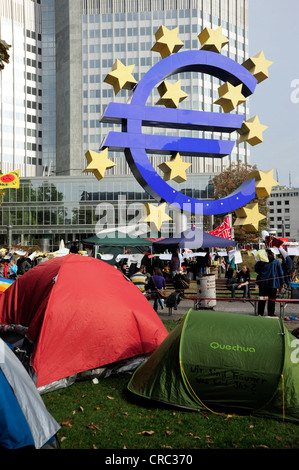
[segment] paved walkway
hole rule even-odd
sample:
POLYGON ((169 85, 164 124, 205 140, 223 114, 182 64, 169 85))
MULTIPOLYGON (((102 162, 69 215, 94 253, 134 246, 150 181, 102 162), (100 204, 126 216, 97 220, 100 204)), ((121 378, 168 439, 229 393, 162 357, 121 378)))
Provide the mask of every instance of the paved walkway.
MULTIPOLYGON (((229 312, 239 314, 254 315, 254 309, 253 305, 248 302, 242 302, 242 300, 228 301, 220 301, 216 300, 216 306, 212 308, 214 311, 223 312, 229 312)), ((189 309, 194 307, 194 303, 193 300, 189 300, 184 299, 180 303, 177 310, 172 310, 172 315, 168 315, 168 309, 166 306, 162 311, 160 307, 157 313, 162 320, 172 320, 176 321, 180 319, 189 309)), ((288 304, 285 309, 284 314, 284 318, 285 324, 288 329, 292 330, 299 327, 299 303, 292 305, 288 304), (295 320, 288 320, 292 317, 297 319, 295 320)), ((279 306, 277 303, 276 308, 276 315, 279 316, 279 306)), ((267 310, 267 304, 266 306, 265 313, 267 310)), ((153 301, 151 301, 151 302, 153 306, 153 301)))

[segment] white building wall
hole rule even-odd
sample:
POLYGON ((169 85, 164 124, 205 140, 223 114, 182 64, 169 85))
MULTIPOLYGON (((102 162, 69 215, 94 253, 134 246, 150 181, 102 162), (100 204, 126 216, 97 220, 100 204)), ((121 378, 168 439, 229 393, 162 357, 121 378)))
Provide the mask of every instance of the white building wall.
POLYGON ((299 221, 298 216, 299 194, 299 188, 278 187, 273 188, 268 202, 269 206, 269 213, 268 217, 269 225, 268 227, 270 231, 275 231, 278 237, 288 237, 292 241, 299 241, 299 221))
MULTIPOLYGON (((201 48, 197 37, 201 30, 207 27, 214 29, 220 25, 223 29, 223 34, 229 38, 230 44, 222 49, 222 53, 242 63, 248 58, 248 37, 247 0, 113 0, 82 0, 83 24, 83 142, 83 156, 88 149, 97 150, 104 138, 112 127, 107 125, 99 124, 99 119, 110 101, 126 102, 131 94, 124 89, 115 97, 111 86, 105 83, 104 78, 110 71, 115 60, 120 59, 125 65, 136 64, 133 73, 137 81, 161 58, 159 54, 150 50, 155 42, 155 32, 162 24, 171 29, 179 26, 179 37, 185 44, 184 50, 201 48), (98 27, 94 29, 93 21, 98 21, 98 27), (99 97, 94 96, 98 91, 99 97)), ((209 76, 194 74, 185 74, 182 78, 182 88, 190 96, 180 104, 180 108, 194 109, 218 112, 222 109, 213 103, 218 97, 218 88, 222 82, 209 76)), ((224 159, 210 158, 190 158, 185 161, 192 161, 192 166, 187 172, 216 174, 230 164, 239 160, 249 163, 250 153, 247 143, 239 145, 236 143, 232 154, 224 159)), ((116 166, 107 174, 132 174, 124 158, 116 153, 115 158, 116 166)), ((236 112, 249 116, 249 105, 246 103, 237 107, 236 112)), ((155 168, 165 159, 161 156, 150 157, 155 168)), ((221 138, 220 134, 203 132, 200 136, 207 138, 221 138)), ((154 105, 157 100, 157 91, 153 91, 148 104, 154 105)), ((223 137, 237 140, 237 133, 223 137)), ((178 135, 191 135, 186 132, 179 131, 178 135)), ((83 158, 82 169, 87 165, 83 158)), ((113 130, 120 130, 115 125, 113 130)), ((152 132, 152 128, 145 131, 152 132)))

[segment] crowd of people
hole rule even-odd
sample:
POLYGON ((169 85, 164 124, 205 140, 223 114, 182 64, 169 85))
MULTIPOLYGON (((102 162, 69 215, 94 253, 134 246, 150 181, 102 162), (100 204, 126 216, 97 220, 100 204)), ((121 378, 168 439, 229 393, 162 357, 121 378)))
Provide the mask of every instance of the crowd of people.
MULTIPOLYGON (((114 265, 138 287, 141 292, 149 298, 154 298, 154 310, 164 309, 164 298, 163 291, 166 291, 166 280, 170 279, 175 290, 173 305, 175 309, 190 284, 190 279, 194 279, 198 276, 207 274, 212 264, 209 249, 204 249, 203 256, 183 260, 183 267, 178 250, 173 250, 170 261, 165 261, 158 256, 151 259, 145 254, 138 269, 136 263, 128 263, 130 252, 127 252, 128 258, 124 257, 122 261, 114 265)), ((269 316, 275 315, 275 300, 279 292, 284 292, 289 288, 294 272, 299 267, 295 265, 294 260, 283 248, 279 248, 279 254, 276 259, 272 249, 267 249, 268 261, 257 261, 255 265, 254 270, 257 275, 255 280, 251 277, 250 268, 244 264, 240 270, 236 264, 234 256, 219 257, 216 262, 223 268, 227 282, 227 287, 231 290, 232 298, 236 298, 236 291, 241 290, 243 299, 250 298, 250 283, 257 283, 259 292, 258 315, 264 315, 266 302, 263 298, 269 298, 267 312, 269 316)), ((16 257, 16 253, 7 251, 0 254, 0 277, 15 279, 26 272, 34 266, 48 259, 44 253, 35 253, 35 257, 28 253, 21 253, 16 257)))
MULTIPOLYGON (((239 270, 234 257, 225 256, 218 260, 218 265, 222 267, 225 273, 228 289, 231 290, 232 298, 236 298, 236 291, 240 290, 242 295, 243 300, 250 297, 250 284, 257 284, 261 299, 258 304, 258 315, 264 315, 266 301, 262 298, 269 298, 268 305, 268 315, 275 315, 275 300, 279 292, 283 292, 288 289, 295 270, 295 263, 291 256, 289 256, 285 250, 281 249, 277 259, 271 249, 267 249, 268 261, 260 261, 256 262, 254 269, 256 276, 252 276, 248 265, 243 265, 239 270)), ((177 251, 173 251, 170 262, 166 262, 155 257, 153 262, 147 265, 143 262, 138 270, 134 264, 128 265, 125 260, 122 264, 115 266, 119 269, 146 295, 150 295, 154 300, 154 308, 157 312, 159 308, 163 309, 165 304, 161 291, 166 290, 166 279, 171 279, 174 288, 177 294, 181 292, 182 296, 190 284, 190 279, 195 278, 199 275, 204 275, 208 273, 211 265, 211 258, 208 248, 205 252, 205 256, 201 256, 192 261, 184 260, 184 266, 181 266, 181 262, 177 251)), ((175 301, 175 309, 178 303, 175 301)))
MULTIPOLYGON (((273 250, 269 249, 265 250, 269 260, 265 261, 260 260, 256 262, 254 270, 257 275, 253 282, 257 284, 260 298, 258 305, 258 315, 264 316, 266 304, 266 297, 268 300, 267 312, 269 316, 275 316, 275 300, 279 292, 282 293, 288 290, 295 271, 295 264, 293 259, 283 248, 279 248, 278 258, 275 257, 273 250)), ((232 298, 235 298, 237 288, 243 290, 243 299, 250 297, 250 283, 252 282, 249 268, 246 264, 241 269, 234 274, 234 266, 230 263, 226 272, 227 284, 232 293, 232 298)))
POLYGON ((46 255, 42 253, 31 254, 27 252, 25 253, 18 254, 18 252, 10 252, 6 250, 1 252, 2 256, 0 256, 0 277, 6 278, 14 280, 18 277, 26 273, 27 271, 41 262, 48 259, 46 255))
MULTIPOLYGON (((282 249, 280 249, 279 259, 276 259, 272 250, 268 248, 267 253, 269 262, 262 261, 258 261, 255 266, 255 270, 257 274, 257 279, 259 290, 259 297, 269 297, 267 310, 269 316, 273 316, 275 313, 275 300, 277 297, 278 292, 284 292, 284 290, 289 288, 292 277, 295 269, 295 265, 293 259, 282 249)), ((260 300, 258 304, 258 315, 264 315, 266 300, 260 300)))
POLYGON ((164 308, 165 302, 163 291, 166 292, 166 279, 172 280, 171 284, 175 290, 173 297, 173 306, 175 310, 184 293, 185 289, 189 288, 190 282, 190 276, 188 276, 187 266, 181 266, 181 262, 177 251, 173 251, 170 262, 166 262, 157 257, 152 262, 148 262, 148 257, 145 256, 141 263, 140 268, 137 268, 136 263, 131 263, 129 267, 126 257, 122 262, 115 265, 122 273, 132 281, 147 298, 154 298, 153 308, 157 311, 164 308))

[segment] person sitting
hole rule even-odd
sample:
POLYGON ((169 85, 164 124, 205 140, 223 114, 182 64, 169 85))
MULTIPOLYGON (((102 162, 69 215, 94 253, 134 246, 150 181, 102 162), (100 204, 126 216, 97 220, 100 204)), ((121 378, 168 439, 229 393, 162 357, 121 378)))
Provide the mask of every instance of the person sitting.
POLYGON ((236 298, 235 293, 236 289, 242 289, 243 291, 243 297, 241 298, 248 298, 249 296, 250 275, 250 271, 247 265, 244 265, 241 270, 236 273, 232 280, 233 282, 230 286, 232 290, 232 298, 236 298))
POLYGON ((173 284, 176 291, 180 291, 184 292, 184 289, 188 289, 189 288, 190 280, 184 273, 184 271, 183 267, 180 267, 177 272, 173 279, 173 284))
POLYGON ((18 271, 18 275, 23 275, 33 267, 33 263, 29 256, 27 252, 25 255, 20 257, 17 261, 18 271))

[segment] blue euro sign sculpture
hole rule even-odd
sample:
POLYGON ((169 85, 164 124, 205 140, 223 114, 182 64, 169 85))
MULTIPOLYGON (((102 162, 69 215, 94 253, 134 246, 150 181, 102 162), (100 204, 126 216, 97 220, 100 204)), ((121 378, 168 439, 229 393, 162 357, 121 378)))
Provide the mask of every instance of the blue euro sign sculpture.
POLYGON ((107 148, 114 151, 124 151, 128 163, 136 179, 147 193, 151 195, 157 202, 166 202, 172 206, 195 214, 208 215, 222 214, 233 211, 245 205, 255 197, 255 179, 246 181, 235 191, 225 198, 214 200, 202 200, 189 197, 174 189, 163 180, 153 167, 148 157, 147 152, 159 154, 172 155, 177 152, 184 156, 203 157, 216 157, 221 158, 231 153, 235 142, 230 140, 219 140, 142 134, 142 126, 150 126, 154 127, 231 133, 242 126, 245 115, 206 112, 202 111, 183 110, 146 106, 146 102, 153 88, 166 78, 175 74, 185 72, 193 72, 206 73, 235 86, 242 84, 242 93, 246 98, 253 93, 257 84, 256 78, 241 65, 226 56, 214 52, 200 50, 196 51, 185 51, 168 56, 153 66, 144 76, 136 87, 129 104, 109 103, 101 122, 122 124, 122 132, 110 132, 103 143, 102 149, 107 148))

